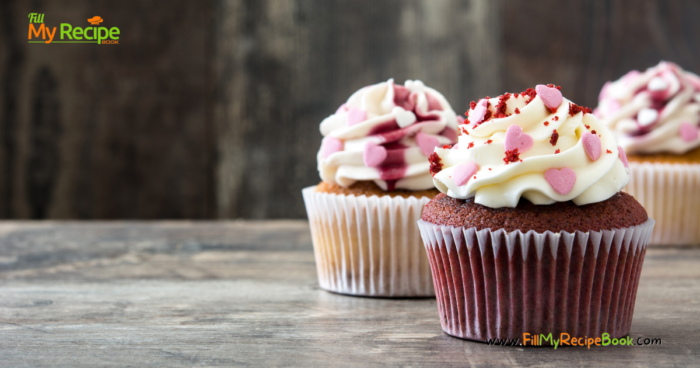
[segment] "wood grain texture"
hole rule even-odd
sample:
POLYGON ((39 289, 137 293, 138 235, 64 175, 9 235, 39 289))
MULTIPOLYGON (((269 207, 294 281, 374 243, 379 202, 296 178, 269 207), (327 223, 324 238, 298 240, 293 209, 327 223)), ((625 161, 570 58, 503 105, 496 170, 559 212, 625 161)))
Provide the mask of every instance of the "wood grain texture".
POLYGON ((565 96, 582 105, 595 106, 600 86, 632 69, 645 69, 663 59, 675 61, 688 70, 700 72, 700 22, 700 2, 689 0, 518 1, 514 0, 379 0, 351 1, 303 0, 226 0, 151 2, 5 0, 0 3, 0 218, 305 218, 300 190, 319 181, 315 158, 320 142, 319 123, 360 87, 388 79, 420 79, 442 92, 461 114, 472 100, 549 82, 563 85, 565 96), (122 29, 122 43, 116 46, 24 44, 28 12, 45 12, 47 24, 70 22, 77 25, 96 14, 122 29))
POLYGON ((31 2, 10 0, 2 2, 0 56, 3 60, 0 123, 0 178, 0 218, 210 218, 214 216, 214 132, 212 127, 213 87, 211 72, 213 16, 213 2, 179 2, 173 7, 160 2, 62 1, 31 2), (45 13, 44 24, 56 28, 63 22, 83 27, 88 26, 87 18, 99 14, 105 21, 104 26, 117 26, 121 29, 120 45, 63 44, 27 44, 27 15, 31 12, 45 13))
POLYGON ((347 297, 319 290, 307 223, 300 221, 265 222, 65 223, 0 223, 0 360, 3 366, 248 366, 594 366, 692 366, 700 364, 700 309, 700 249, 648 249, 642 274, 630 336, 662 338, 661 346, 577 348, 542 348, 496 347, 449 337, 441 331, 435 299, 382 299, 347 297))
POLYGON ((392 78, 401 84, 407 79, 420 79, 443 93, 451 101, 458 101, 470 96, 475 98, 483 93, 497 93, 500 79, 498 36, 497 2, 485 0, 464 1, 436 0, 343 2, 318 0, 293 2, 282 0, 248 1, 219 1, 217 29, 217 96, 216 117, 219 141, 217 205, 219 217, 270 218, 305 217, 300 189, 319 182, 316 157, 321 138, 318 128, 321 121, 333 112, 358 88, 392 78))

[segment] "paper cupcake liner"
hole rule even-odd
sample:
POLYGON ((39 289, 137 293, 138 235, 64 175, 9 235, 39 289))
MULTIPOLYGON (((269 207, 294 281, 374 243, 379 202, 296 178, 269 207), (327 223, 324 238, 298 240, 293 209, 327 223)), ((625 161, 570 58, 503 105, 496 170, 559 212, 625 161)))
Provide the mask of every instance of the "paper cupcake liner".
POLYGON ((417 223, 428 198, 415 198, 341 195, 315 192, 315 187, 309 187, 302 191, 309 219, 320 287, 333 292, 353 295, 391 297, 426 297, 435 295, 429 262, 424 251, 417 223))
POLYGON ((489 339, 522 338, 524 333, 551 335, 558 339, 562 331, 573 337, 598 337, 606 332, 616 338, 627 335, 631 324, 639 278, 648 242, 654 226, 654 220, 650 219, 645 223, 628 228, 602 231, 546 233, 497 230, 442 226, 422 221, 418 222, 432 269, 441 324, 446 333, 459 338, 482 341, 489 339))
POLYGON ((656 219, 656 227, 650 242, 651 245, 700 245, 700 164, 670 164, 629 162, 630 181, 624 190, 635 197, 645 208, 650 218, 656 219))

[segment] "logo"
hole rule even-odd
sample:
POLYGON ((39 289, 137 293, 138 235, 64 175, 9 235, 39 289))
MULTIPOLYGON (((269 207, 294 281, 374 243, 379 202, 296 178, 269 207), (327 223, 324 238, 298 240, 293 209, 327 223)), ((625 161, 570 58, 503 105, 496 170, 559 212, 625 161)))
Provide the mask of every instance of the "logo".
POLYGON ((86 20, 89 24, 96 27, 75 27, 71 24, 65 23, 60 23, 60 30, 57 35, 57 27, 51 28, 44 23, 44 14, 34 13, 29 13, 28 43, 43 43, 47 44, 56 43, 93 43, 105 45, 106 44, 119 44, 120 29, 116 27, 107 28, 99 25, 105 21, 99 16, 95 16, 86 20))

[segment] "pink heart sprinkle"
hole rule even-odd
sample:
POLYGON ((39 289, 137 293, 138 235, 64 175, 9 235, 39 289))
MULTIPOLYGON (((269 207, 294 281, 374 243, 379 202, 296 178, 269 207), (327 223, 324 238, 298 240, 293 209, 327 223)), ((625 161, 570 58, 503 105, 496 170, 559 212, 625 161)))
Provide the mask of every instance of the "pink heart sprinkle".
POLYGON ((485 106, 479 105, 478 105, 470 112, 469 117, 469 121, 471 124, 475 124, 481 122, 483 119, 487 110, 485 106))
POLYGON ((537 85, 536 90, 537 94, 548 108, 553 110, 559 107, 563 100, 562 93, 557 88, 549 87, 545 85, 537 85))
POLYGON ((506 151, 511 151, 517 148, 519 153, 523 153, 530 149, 533 145, 533 138, 529 135, 524 133, 521 127, 517 125, 511 125, 506 132, 504 145, 506 151))
POLYGON ((430 156, 434 151, 435 147, 439 146, 439 142, 437 138, 433 136, 427 134, 423 132, 419 132, 415 137, 417 143, 422 153, 426 156, 430 156))
POLYGON ((621 146, 618 146, 619 153, 619 157, 625 167, 628 168, 628 160, 626 154, 624 150, 621 146))
POLYGON ((568 194, 574 186, 576 179, 576 174, 572 169, 568 168, 564 168, 560 170, 556 169, 550 169, 546 171, 544 176, 547 181, 557 193, 564 195, 568 194))
POLYGON ((343 141, 334 137, 328 136, 323 140, 322 145, 321 151, 324 158, 328 158, 332 154, 343 150, 344 145, 343 141))
POLYGON ((475 175, 478 169, 477 165, 472 162, 468 162, 463 164, 457 165, 454 169, 452 176, 453 181, 457 186, 461 186, 467 183, 471 177, 475 175))
POLYGON ((366 120, 367 115, 366 111, 354 107, 350 107, 347 113, 347 125, 350 126, 360 123, 366 120))
POLYGON ((600 156, 602 151, 602 146, 600 138, 596 135, 589 132, 585 132, 581 137, 584 148, 589 157, 595 162, 600 156))
POLYGON ((681 138, 686 142, 691 142, 697 139, 700 134, 698 127, 697 127, 693 125, 688 122, 683 122, 685 123, 682 123, 679 131, 680 133, 681 138))
POLYGON ((363 158, 364 164, 368 167, 375 167, 379 166, 386 160, 387 156, 387 152, 386 148, 375 143, 370 142, 365 145, 363 154, 363 158))

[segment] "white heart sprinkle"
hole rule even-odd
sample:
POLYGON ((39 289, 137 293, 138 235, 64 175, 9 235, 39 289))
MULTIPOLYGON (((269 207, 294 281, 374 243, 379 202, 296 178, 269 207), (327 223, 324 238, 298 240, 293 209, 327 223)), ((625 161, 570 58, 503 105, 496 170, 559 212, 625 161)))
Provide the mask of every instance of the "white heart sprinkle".
POLYGON ((649 125, 653 123, 657 120, 658 116, 659 115, 657 110, 648 108, 643 108, 645 109, 640 110, 637 116, 637 120, 640 125, 644 127, 649 125))
POLYGON ((395 116, 395 119, 398 125, 402 128, 412 125, 417 120, 414 113, 406 110, 399 106, 395 106, 392 110, 392 112, 395 116))
POLYGON ((419 93, 424 92, 425 88, 425 86, 423 82, 419 80, 406 80, 405 84, 403 85, 413 92, 419 93))
POLYGON ((648 82, 648 86, 647 86, 650 91, 662 91, 668 88, 668 84, 663 78, 659 77, 654 77, 648 82))

